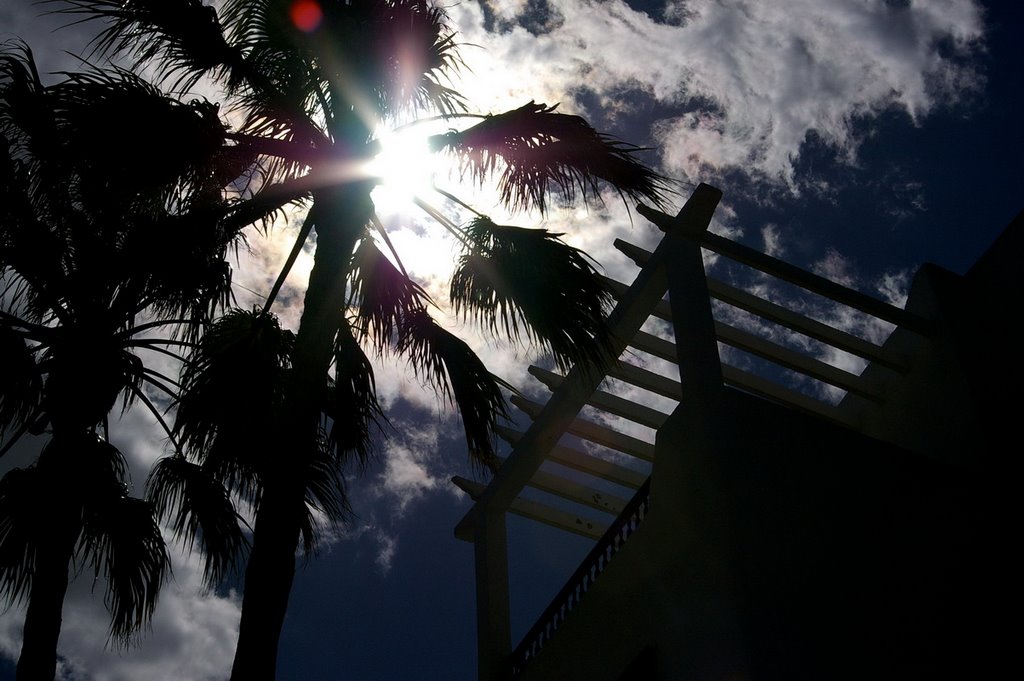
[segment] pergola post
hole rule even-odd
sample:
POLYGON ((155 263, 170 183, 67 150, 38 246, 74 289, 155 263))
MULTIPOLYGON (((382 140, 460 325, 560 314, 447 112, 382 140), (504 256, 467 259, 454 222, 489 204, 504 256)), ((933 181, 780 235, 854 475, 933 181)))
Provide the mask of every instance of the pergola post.
POLYGON ((705 184, 700 184, 675 218, 641 205, 637 210, 666 233, 664 240, 666 272, 679 370, 683 390, 709 397, 715 395, 722 385, 722 372, 709 293, 700 244, 703 233, 707 230, 715 210, 722 196, 721 190, 705 184))
POLYGON ((665 545, 674 603, 681 615, 660 623, 677 645, 666 647, 662 664, 680 678, 738 678, 746 676, 746 657, 739 620, 729 535, 727 494, 723 491, 719 462, 722 428, 723 375, 708 285, 700 247, 722 192, 702 184, 675 218, 645 208, 642 213, 666 233, 662 245, 666 250, 666 270, 670 306, 681 385, 681 401, 657 435, 655 467, 652 479, 652 509, 659 514, 674 542, 665 545))
POLYGON ((474 539, 477 609, 478 653, 478 681, 506 681, 509 669, 508 658, 511 652, 511 638, 508 565, 505 511, 488 509, 480 517, 474 539))
MULTIPOLYGON (((549 452, 556 446, 561 434, 570 430, 577 413, 592 395, 605 375, 593 366, 577 366, 572 369, 489 484, 476 498, 476 502, 456 528, 456 537, 474 542, 476 579, 479 681, 509 681, 511 638, 506 514, 549 452)), ((672 311, 676 321, 676 340, 682 346, 700 348, 691 357, 679 359, 685 387, 697 380, 702 384, 721 383, 721 372, 699 242, 695 238, 706 230, 722 192, 702 183, 675 218, 639 205, 638 212, 669 232, 608 319, 613 338, 613 355, 617 357, 635 336, 667 289, 671 291, 672 311), (707 330, 702 323, 690 324, 693 319, 707 319, 707 330)))

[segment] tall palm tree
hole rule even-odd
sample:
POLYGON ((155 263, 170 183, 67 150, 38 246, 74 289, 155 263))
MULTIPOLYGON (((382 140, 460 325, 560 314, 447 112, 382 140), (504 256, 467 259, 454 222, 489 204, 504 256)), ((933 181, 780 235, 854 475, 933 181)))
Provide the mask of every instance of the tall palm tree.
POLYGON ((0 53, 0 309, 0 457, 26 434, 48 436, 34 465, 9 471, 0 481, 0 590, 7 601, 27 601, 23 646, 17 669, 17 679, 53 679, 64 598, 72 566, 91 566, 104 579, 113 639, 129 640, 151 617, 170 562, 150 503, 128 495, 128 468, 122 453, 108 441, 108 416, 121 401, 123 410, 137 400, 161 415, 145 387, 175 396, 175 382, 143 360, 162 354, 176 357, 195 335, 188 333, 227 301, 230 281, 225 255, 238 233, 230 219, 234 208, 222 188, 250 162, 223 145, 223 132, 214 107, 201 101, 185 105, 163 97, 150 85, 125 71, 68 73, 56 84, 44 86, 27 45, 9 44, 0 53), (162 139, 142 139, 141 131, 151 125, 161 130, 162 139))
MULTIPOLYGON (((374 246, 375 208, 370 194, 379 180, 361 170, 380 149, 377 131, 418 115, 443 117, 454 128, 430 139, 434 149, 460 158, 465 174, 479 181, 496 174, 501 197, 511 208, 545 210, 552 194, 567 202, 597 194, 599 181, 607 182, 625 197, 661 201, 664 184, 635 158, 636 148, 599 134, 582 119, 533 102, 502 114, 473 117, 448 78, 461 64, 445 11, 430 0, 223 0, 217 10, 197 0, 62 0, 66 12, 106 22, 95 48, 152 69, 175 87, 185 89, 203 79, 220 85, 226 109, 241 117, 237 130, 225 137, 262 156, 267 174, 262 196, 269 205, 305 200, 308 212, 294 253, 315 233, 316 251, 298 329, 272 370, 282 382, 266 438, 239 437, 250 464, 229 466, 220 473, 256 506, 252 548, 247 560, 239 640, 231 679, 268 679, 274 676, 278 640, 295 571, 295 553, 309 521, 310 483, 330 448, 362 450, 331 432, 364 433, 374 417, 372 381, 352 368, 366 366, 350 339, 379 352, 389 348, 405 357, 459 407, 472 455, 485 462, 493 457, 491 429, 503 406, 498 384, 463 342, 433 322, 423 290, 374 246), (351 394, 357 409, 329 409, 338 394, 351 394), (348 392, 335 389, 348 380, 348 392)), ((586 259, 548 232, 497 225, 479 215, 467 229, 448 223, 466 245, 451 291, 456 309, 497 332, 523 335, 551 351, 561 364, 600 356, 606 336, 601 315, 608 296, 586 259)), ((199 480, 198 470, 216 469, 218 437, 230 440, 239 430, 216 418, 237 416, 237 410, 193 410, 185 398, 177 427, 190 459, 179 453, 180 479, 199 480)), ((221 491, 213 504, 187 503, 184 484, 162 498, 180 502, 176 526, 205 538, 197 512, 223 504, 221 491)), ((196 368, 185 379, 195 389, 211 388, 218 353, 211 347, 194 358, 196 368)), ((249 315, 243 338, 267 331, 258 316, 249 315)))

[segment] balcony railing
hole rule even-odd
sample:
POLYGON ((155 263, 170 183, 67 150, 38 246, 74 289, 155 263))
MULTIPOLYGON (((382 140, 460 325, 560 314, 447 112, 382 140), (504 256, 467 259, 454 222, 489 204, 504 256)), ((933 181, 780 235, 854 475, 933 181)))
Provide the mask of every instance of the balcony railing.
POLYGON ((511 675, 513 679, 519 676, 528 663, 537 655, 605 570, 612 559, 621 549, 629 537, 634 533, 648 513, 650 505, 650 477, 635 494, 629 503, 597 543, 510 656, 511 675))

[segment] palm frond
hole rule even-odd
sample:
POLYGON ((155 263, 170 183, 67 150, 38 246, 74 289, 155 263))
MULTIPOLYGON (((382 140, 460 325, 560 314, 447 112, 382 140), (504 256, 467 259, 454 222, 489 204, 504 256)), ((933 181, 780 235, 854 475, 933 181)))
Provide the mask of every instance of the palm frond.
POLYGON ((350 304, 355 307, 356 316, 354 325, 361 340, 369 340, 378 353, 383 352, 386 347, 395 341, 397 331, 403 317, 429 304, 430 300, 425 291, 405 274, 398 270, 379 250, 370 237, 361 240, 354 255, 350 276, 350 304))
MULTIPOLYGON (((169 349, 169 346, 195 348, 195 342, 173 339, 145 338, 133 337, 126 342, 126 346, 133 349, 142 349, 163 355, 177 362, 183 363, 187 360, 184 355, 169 349)), ((172 382, 175 386, 180 385, 176 380, 172 382)))
POLYGON ((143 364, 139 358, 118 343, 112 329, 106 326, 102 323, 75 324, 58 327, 55 340, 47 347, 44 355, 47 365, 47 376, 44 389, 44 405, 54 424, 72 431, 87 429, 101 422, 113 408, 120 396, 123 400, 123 410, 129 407, 143 377, 143 364))
POLYGON ((0 127, 8 144, 10 157, 23 161, 32 154, 47 156, 46 133, 53 123, 53 117, 45 100, 46 89, 40 78, 31 49, 24 42, 17 41, 0 44, 0 113, 0 127), (36 143, 30 146, 29 139, 36 143))
POLYGON ((377 399, 375 379, 372 365, 360 347, 347 325, 342 325, 336 338, 334 364, 334 374, 329 384, 323 412, 330 421, 327 437, 327 450, 339 452, 342 458, 354 457, 361 469, 367 463, 372 451, 372 435, 375 429, 379 430, 386 420, 383 410, 377 399))
POLYGON ((502 201, 515 210, 537 209, 543 214, 548 208, 547 195, 552 191, 564 201, 572 204, 577 198, 600 197, 598 180, 606 182, 624 198, 647 201, 659 206, 664 204, 668 190, 666 180, 642 164, 636 156, 642 149, 597 132, 581 117, 557 113, 556 107, 531 102, 523 107, 489 117, 466 129, 435 136, 430 140, 433 149, 450 151, 461 160, 463 172, 480 183, 500 170, 498 187, 502 201))
POLYGON ((262 185, 253 195, 231 203, 228 211, 222 221, 222 228, 229 233, 236 233, 249 225, 257 225, 265 232, 274 219, 283 215, 284 208, 290 204, 301 205, 303 201, 312 191, 316 185, 317 178, 309 176, 289 179, 281 182, 262 185))
POLYGON ((168 438, 174 451, 181 452, 181 447, 174 437, 174 433, 164 417, 164 415, 147 395, 146 392, 140 389, 133 389, 134 397, 139 400, 155 419, 157 423, 168 438))
POLYGON ((169 522, 169 528, 176 537, 183 539, 190 550, 198 545, 203 553, 204 580, 209 587, 219 584, 235 572, 248 545, 239 523, 238 516, 228 492, 218 480, 200 465, 190 462, 181 455, 160 458, 156 463, 146 483, 147 497, 153 504, 156 516, 163 522, 169 522))
POLYGON ((168 198, 181 199, 177 193, 154 194, 153 190, 164 186, 174 193, 185 187, 200 191, 208 189, 213 169, 222 166, 221 151, 224 147, 225 128, 219 117, 218 106, 198 99, 186 104, 168 97, 140 77, 125 70, 94 70, 64 74, 63 80, 46 89, 60 115, 64 153, 75 160, 81 182, 87 183, 80 191, 83 197, 96 197, 100 202, 90 208, 97 212, 112 203, 111 197, 120 197, 134 207, 139 199, 154 196, 165 206, 168 198), (153 129, 162 131, 158 137, 151 134, 153 129), (92 183, 103 183, 94 189, 92 183))
POLYGON ((348 64, 356 64, 355 68, 349 67, 346 74, 351 77, 354 71, 358 83, 364 91, 374 93, 377 109, 383 117, 396 117, 408 112, 437 111, 443 115, 463 111, 465 107, 463 96, 444 83, 462 64, 452 32, 447 24, 448 17, 444 9, 423 0, 386 0, 378 2, 338 4, 336 10, 327 14, 325 32, 340 32, 348 38, 343 44, 348 64))
POLYGON ((126 55, 135 59, 135 67, 153 63, 161 76, 178 76, 173 87, 188 90, 205 73, 223 70, 240 60, 241 55, 226 42, 214 7, 195 0, 48 0, 47 4, 61 4, 54 12, 80 18, 75 23, 100 20, 107 25, 92 42, 95 52, 104 55, 126 55))
POLYGON ((231 295, 231 269, 227 260, 231 247, 236 243, 237 233, 223 229, 222 219, 228 209, 217 202, 210 206, 196 207, 183 214, 161 215, 152 220, 140 219, 125 236, 118 254, 124 263, 123 276, 132 278, 145 294, 145 301, 157 317, 186 317, 190 322, 180 326, 176 333, 193 338, 201 323, 229 304, 231 295))
POLYGON ((112 494, 122 494, 126 488, 129 472, 127 461, 120 449, 90 432, 80 431, 69 434, 57 434, 45 445, 38 462, 38 467, 50 483, 56 486, 56 493, 83 503, 107 498, 112 494))
POLYGON ((253 311, 232 310, 215 322, 206 333, 184 369, 181 382, 184 388, 177 410, 174 431, 179 441, 186 451, 232 490, 251 500, 259 494, 259 474, 269 438, 266 428, 276 421, 281 403, 294 337, 292 333, 281 328, 275 316, 253 311))
POLYGON ((437 324, 424 307, 404 317, 399 331, 398 350, 408 357, 417 375, 429 382, 452 404, 457 407, 462 419, 471 461, 491 468, 496 462, 494 429, 499 417, 507 418, 507 407, 500 389, 500 383, 488 370, 466 343, 437 324))
POLYGON ((7 472, 0 480, 0 595, 8 602, 22 602, 27 598, 31 588, 32 576, 35 571, 38 541, 44 537, 42 520, 46 517, 47 484, 37 467, 24 469, 15 468, 7 472))
MULTIPOLYGON (((289 13, 292 3, 287 0, 228 0, 221 5, 220 14, 229 41, 244 57, 233 63, 227 77, 227 90, 234 98, 243 120, 240 131, 266 139, 285 140, 307 149, 327 148, 329 139, 324 130, 330 127, 333 116, 332 108, 325 105, 324 84, 308 51, 300 47, 302 34, 292 24, 289 13)), ((273 161, 268 166, 269 175, 276 178, 294 176, 297 169, 293 162, 273 161)))
POLYGON ((170 561, 165 544, 150 503, 123 495, 116 495, 99 500, 86 506, 79 550, 82 561, 93 564, 97 578, 103 577, 106 584, 105 603, 111 615, 110 634, 115 640, 126 643, 150 621, 155 610, 160 589, 170 570, 170 561))
POLYGON ((309 210, 305 217, 289 253, 263 304, 263 314, 269 313, 285 283, 295 263, 305 247, 311 233, 316 224, 319 211, 309 210))
POLYGON ((557 364, 564 369, 578 363, 602 365, 608 358, 609 330, 606 324, 605 311, 612 299, 611 294, 583 252, 562 242, 558 235, 541 229, 529 229, 495 224, 487 218, 475 218, 464 232, 472 248, 461 256, 450 285, 450 296, 455 312, 478 322, 493 333, 517 339, 524 335, 552 353, 557 364))
POLYGON ((143 379, 147 384, 152 386, 168 397, 177 398, 177 388, 180 388, 180 384, 175 380, 156 370, 145 367, 143 369, 143 379))
POLYGON ((26 344, 24 338, 0 319, 0 376, 4 376, 0 382, 0 441, 11 431, 20 429, 33 415, 38 407, 42 396, 42 378, 37 367, 34 354, 26 344))
POLYGON ((319 542, 320 526, 324 522, 335 525, 347 519, 351 512, 345 488, 345 480, 341 468, 331 454, 327 434, 321 431, 316 444, 318 451, 306 462, 303 478, 305 486, 304 495, 304 511, 300 521, 300 530, 304 553, 307 558, 312 556, 319 542))

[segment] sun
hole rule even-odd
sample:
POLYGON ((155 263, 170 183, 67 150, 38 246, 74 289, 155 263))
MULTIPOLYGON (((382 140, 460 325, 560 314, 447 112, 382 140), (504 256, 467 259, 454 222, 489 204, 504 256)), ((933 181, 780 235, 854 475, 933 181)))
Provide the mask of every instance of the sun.
POLYGON ((379 178, 379 184, 373 194, 374 202, 382 212, 407 212, 414 204, 414 198, 430 196, 434 190, 434 176, 438 172, 440 160, 430 149, 426 132, 414 127, 399 131, 387 131, 377 134, 382 150, 366 167, 370 175, 379 178))

